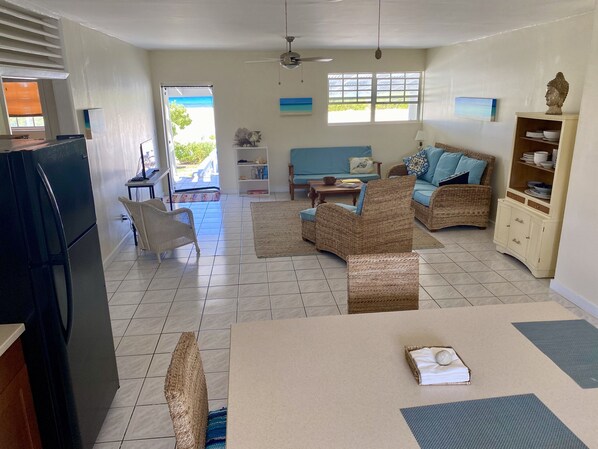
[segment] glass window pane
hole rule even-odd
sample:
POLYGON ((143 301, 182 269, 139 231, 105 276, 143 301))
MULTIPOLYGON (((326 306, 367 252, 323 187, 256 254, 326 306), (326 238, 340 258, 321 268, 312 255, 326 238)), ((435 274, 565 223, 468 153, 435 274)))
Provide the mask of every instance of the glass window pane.
POLYGON ((371 104, 342 104, 340 105, 329 105, 328 110, 328 123, 365 123, 370 122, 371 112, 371 104))

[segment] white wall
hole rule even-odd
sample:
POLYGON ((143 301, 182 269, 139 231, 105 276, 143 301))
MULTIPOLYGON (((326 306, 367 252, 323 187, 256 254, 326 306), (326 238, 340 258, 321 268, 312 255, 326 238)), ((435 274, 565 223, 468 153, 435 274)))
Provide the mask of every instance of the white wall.
POLYGON ((237 191, 235 154, 232 149, 234 133, 239 126, 262 131, 263 143, 268 145, 270 153, 270 175, 272 191, 288 191, 288 173, 289 149, 296 146, 372 145, 374 158, 385 163, 385 168, 416 149, 415 135, 421 124, 416 122, 393 124, 327 125, 327 74, 331 72, 366 71, 389 71, 424 70, 424 50, 384 50, 382 59, 378 61, 374 59, 374 50, 344 51, 315 50, 305 51, 298 49, 303 56, 322 55, 333 57, 332 63, 304 63, 303 83, 301 83, 301 68, 292 71, 280 69, 282 85, 278 86, 279 64, 245 64, 244 61, 278 56, 281 52, 150 51, 152 83, 157 114, 158 132, 162 133, 162 117, 160 111, 160 85, 213 85, 216 133, 222 191, 230 193, 237 191), (309 116, 281 117, 279 113, 279 101, 280 97, 313 97, 313 114, 309 116))
POLYGON ((595 197, 596 183, 596 174, 598 167, 598 128, 596 124, 598 116, 598 9, 593 13, 594 23, 594 31, 589 54, 589 60, 581 105, 576 144, 574 150, 571 175, 555 278, 551 284, 552 287, 598 317, 598 263, 596 257, 598 253, 598 236, 596 232, 598 220, 598 202, 595 197))
POLYGON ((545 97, 546 83, 561 70, 570 84, 570 90, 563 109, 564 113, 577 113, 580 107, 592 32, 592 13, 546 25, 537 26, 468 43, 428 50, 426 68, 426 81, 424 115, 424 128, 431 143, 437 141, 464 147, 493 155, 497 158, 496 170, 493 177, 494 213, 496 206, 496 198, 504 197, 511 154, 516 112, 546 112, 545 97), (456 118, 453 113, 455 97, 492 97, 498 99, 496 122, 485 122, 456 118))
POLYGON ((120 215, 124 210, 116 198, 127 195, 124 183, 138 171, 139 143, 155 135, 155 126, 149 70, 148 52, 70 21, 62 19, 66 68, 70 75, 68 79, 74 107, 79 119, 79 132, 83 132, 83 109, 94 108, 103 108, 105 128, 87 142, 99 233, 103 260, 109 259, 129 230, 129 223, 120 221, 120 215))

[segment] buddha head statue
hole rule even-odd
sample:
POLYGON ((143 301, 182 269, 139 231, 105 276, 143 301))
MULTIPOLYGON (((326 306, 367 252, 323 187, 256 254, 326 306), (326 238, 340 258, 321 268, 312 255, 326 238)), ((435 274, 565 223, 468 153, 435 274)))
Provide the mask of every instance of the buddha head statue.
POLYGON ((558 72, 555 78, 547 83, 547 90, 545 95, 546 101, 546 105, 549 107, 545 114, 552 115, 561 115, 562 111, 561 109, 569 90, 569 83, 566 81, 562 72, 558 72))

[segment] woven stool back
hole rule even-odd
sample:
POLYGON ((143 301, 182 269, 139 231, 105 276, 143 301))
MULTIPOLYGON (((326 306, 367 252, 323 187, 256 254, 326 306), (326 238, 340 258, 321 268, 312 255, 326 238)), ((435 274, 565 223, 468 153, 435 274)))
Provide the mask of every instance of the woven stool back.
POLYGON ((164 390, 173 424, 176 439, 177 449, 192 449, 205 448, 208 413, 208 401, 206 381, 199 350, 194 333, 185 331, 181 336, 173 354, 170 365, 167 372, 164 390))
POLYGON ((417 253, 411 252, 410 253, 351 255, 347 257, 348 287, 348 314, 359 313, 412 310, 418 309, 419 293, 419 257, 417 253))

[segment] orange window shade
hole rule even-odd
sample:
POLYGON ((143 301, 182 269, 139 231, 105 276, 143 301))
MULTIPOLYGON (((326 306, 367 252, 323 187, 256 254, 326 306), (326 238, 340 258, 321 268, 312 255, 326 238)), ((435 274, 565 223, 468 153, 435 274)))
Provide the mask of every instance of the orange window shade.
POLYGON ((42 116, 42 110, 37 82, 4 82, 4 91, 9 117, 38 116, 42 116))

